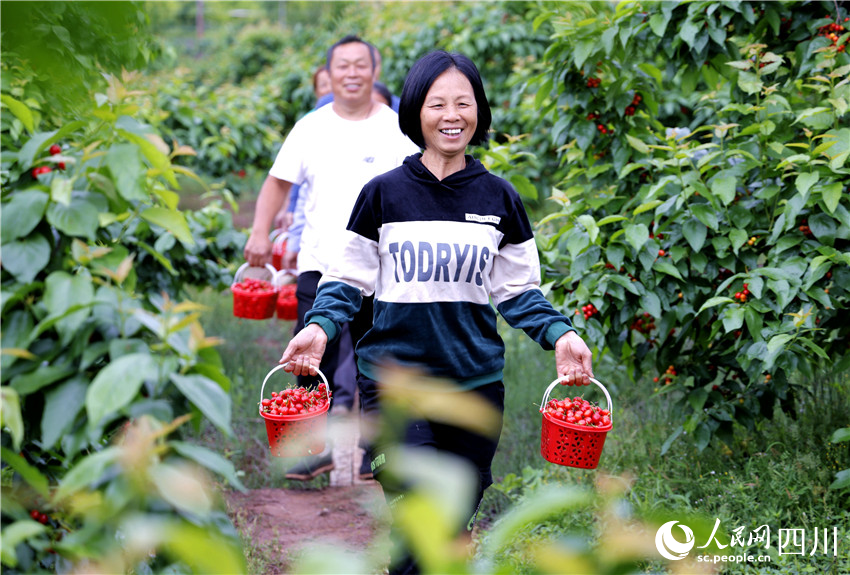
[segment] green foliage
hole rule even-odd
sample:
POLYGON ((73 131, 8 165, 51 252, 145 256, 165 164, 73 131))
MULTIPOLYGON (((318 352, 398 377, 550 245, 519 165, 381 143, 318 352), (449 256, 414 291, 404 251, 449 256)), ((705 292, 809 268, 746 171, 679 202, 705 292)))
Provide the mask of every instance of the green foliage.
POLYGON ((802 390, 799 379, 814 380, 819 370, 845 369, 849 363, 846 285, 850 279, 850 197, 846 192, 850 131, 841 125, 850 101, 850 58, 818 32, 831 5, 746 2, 730 4, 707 2, 645 4, 626 2, 611 10, 605 5, 556 5, 539 16, 557 31, 546 53, 547 72, 539 76, 537 86, 549 96, 544 102, 568 172, 552 197, 561 209, 542 220, 539 237, 547 279, 552 282, 556 301, 572 316, 578 329, 601 350, 611 351, 633 377, 656 373, 659 387, 677 406, 680 426, 670 440, 687 430, 703 449, 715 433, 730 438, 733 421, 752 427, 759 417, 770 416, 775 400, 787 408, 802 390), (599 313, 578 313, 591 303, 599 313))
POLYGON ((26 103, 36 115, 55 120, 88 104, 90 92, 103 84, 102 71, 118 75, 124 67, 135 69, 144 65, 158 51, 149 33, 147 16, 138 2, 7 2, 0 6, 3 44, 3 92, 22 100, 24 86, 33 99, 26 103))
POLYGON ((40 97, 36 70, 14 76, 18 91, 3 91, 2 150, 2 268, 0 298, 3 317, 1 379, 2 386, 3 536, 2 562, 9 573, 46 570, 120 572, 132 570, 243 571, 241 553, 205 475, 197 468, 206 467, 240 490, 242 486, 231 463, 214 452, 166 437, 188 421, 208 420, 224 434, 232 434, 229 382, 215 348, 218 340, 206 336, 199 322, 202 306, 184 299, 188 286, 226 286, 231 280, 227 267, 241 252, 245 237, 233 229, 231 218, 218 201, 190 215, 177 210, 179 177, 198 177, 171 160, 192 150, 166 144, 158 133, 138 119, 137 94, 127 88, 134 75, 109 76, 104 92, 93 94, 87 110, 78 107, 75 121, 56 121, 57 129, 41 131, 37 111, 49 101, 40 97))

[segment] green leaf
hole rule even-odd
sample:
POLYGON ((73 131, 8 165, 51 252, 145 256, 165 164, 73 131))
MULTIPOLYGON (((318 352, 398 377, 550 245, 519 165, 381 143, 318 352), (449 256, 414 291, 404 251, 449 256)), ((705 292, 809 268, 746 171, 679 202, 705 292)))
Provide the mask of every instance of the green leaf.
POLYGON ((778 334, 778 335, 771 337, 767 344, 767 349, 770 354, 776 354, 783 349, 786 344, 793 339, 793 336, 789 334, 778 334))
POLYGON ((593 216, 587 214, 583 214, 577 218, 577 221, 584 227, 588 234, 591 243, 595 243, 599 233, 599 229, 593 216))
POLYGON ((829 487, 830 490, 835 490, 844 489, 850 487, 850 469, 845 469, 835 474, 836 479, 829 487))
POLYGON ((838 443, 850 441, 850 427, 844 427, 846 428, 841 428, 835 431, 832 436, 830 441, 833 443, 838 443))
POLYGON ((83 375, 79 375, 64 382, 60 385, 45 394, 45 406, 41 421, 42 447, 49 450, 70 430, 77 416, 83 408, 85 404, 86 393, 89 383, 83 375))
POLYGON ((74 465, 63 478, 54 494, 53 500, 57 503, 61 502, 70 495, 100 481, 105 472, 112 464, 116 463, 122 451, 116 447, 108 447, 99 452, 96 452, 83 458, 74 465))
POLYGON ((47 386, 64 379, 76 372, 76 369, 67 363, 55 365, 45 365, 40 368, 27 373, 20 374, 13 377, 10 383, 11 387, 21 396, 25 396, 33 393, 47 386))
POLYGON ((128 201, 145 201, 149 200, 149 195, 143 188, 145 169, 138 146, 128 143, 119 143, 110 147, 105 156, 105 162, 111 173, 119 194, 128 201))
POLYGON ((630 135, 626 134, 626 138, 629 145, 637 151, 644 154, 649 154, 650 150, 647 144, 646 144, 641 140, 630 135))
POLYGON ((29 539, 36 537, 46 532, 47 527, 33 520, 27 519, 15 522, 3 527, 0 539, 0 556, 3 564, 13 568, 17 566, 18 559, 17 558, 16 547, 29 539))
POLYGON ((694 216, 701 222, 713 230, 717 231, 719 227, 716 211, 708 204, 691 204, 689 207, 694 216))
POLYGON ((628 218, 624 216, 614 215, 610 215, 612 216, 607 216, 598 221, 597 224, 600 228, 601 227, 610 223, 615 223, 621 221, 627 220, 628 218))
POLYGON ((633 215, 637 215, 654 209, 658 206, 665 202, 661 200, 653 200, 644 203, 639 206, 633 211, 633 215))
POLYGON ((838 207, 841 198, 843 186, 841 182, 836 182, 829 185, 823 186, 821 189, 822 198, 827 209, 831 214, 835 212, 838 207))
POLYGON ((649 232, 647 226, 641 223, 642 224, 631 224, 625 227, 625 231, 626 239, 631 246, 638 252, 649 239, 649 232))
POLYGON ((736 186, 736 177, 729 175, 725 176, 716 177, 712 180, 711 187, 712 193, 718 197, 725 205, 729 205, 735 198, 736 186))
POLYGON ((65 234, 74 237, 84 237, 94 241, 99 224, 99 215, 97 207, 92 203, 83 198, 74 196, 68 205, 52 201, 47 208, 47 219, 49 223, 65 234))
POLYGON ((700 28, 693 20, 687 19, 680 27, 678 36, 692 49, 694 48, 697 34, 700 32, 700 28))
POLYGON ((235 467, 232 463, 217 453, 213 451, 197 445, 180 441, 173 441, 170 444, 177 452, 225 478, 233 487, 243 492, 247 491, 245 487, 238 478, 235 467))
POLYGON ((50 188, 50 197, 53 202, 56 202, 64 206, 69 206, 71 201, 73 188, 73 180, 66 177, 60 173, 56 173, 51 181, 50 188))
POLYGON ((763 319, 761 314, 752 306, 744 306, 745 311, 744 316, 750 336, 755 340, 758 341, 762 339, 761 332, 763 325, 763 319))
POLYGON ((754 73, 746 71, 740 71, 738 75, 738 85, 741 90, 748 94, 755 94, 761 91, 763 84, 758 75, 754 73))
POLYGON ((662 312, 660 298, 653 292, 647 291, 641 296, 640 300, 642 308, 656 318, 660 318, 662 312))
POLYGON ((753 62, 750 60, 741 60, 737 61, 731 61, 724 63, 727 65, 734 68, 744 71, 751 70, 753 67, 753 62))
MULTIPOLYGON (((658 68, 653 65, 649 63, 643 63, 638 65, 638 68, 651 77, 655 80, 657 84, 661 85, 663 81, 663 77, 661 72, 658 68)), ((657 14, 652 18, 661 15, 657 14)), ((666 27, 666 21, 665 24, 666 27)))
POLYGON ((217 427, 228 436, 232 436, 233 432, 231 428, 231 399, 217 383, 206 377, 196 374, 184 376, 172 372, 170 379, 185 397, 191 402, 217 427))
POLYGON ((707 227, 697 219, 691 218, 684 223, 682 228, 683 234, 691 247, 695 252, 699 252, 702 248, 705 242, 707 235, 707 227))
POLYGON ((706 423, 701 421, 694 432, 694 436, 697 449, 701 452, 708 446, 711 438, 711 430, 706 423))
POLYGON ((172 210, 158 206, 154 206, 143 211, 140 215, 142 218, 151 223, 162 227, 170 232, 185 245, 189 246, 195 243, 192 235, 183 213, 178 210, 172 210))
POLYGON ((659 37, 663 37, 670 18, 670 13, 655 13, 650 17, 649 22, 650 27, 654 34, 659 37))
POLYGON ((659 259, 653 263, 653 268, 659 271, 674 277, 684 282, 684 279, 681 275, 677 267, 670 262, 659 259))
POLYGON ((628 278, 618 274, 613 273, 608 276, 609 281, 617 284, 622 286, 630 292, 635 295, 640 295, 640 291, 635 287, 634 283, 628 278))
POLYGON ((794 183, 799 193, 805 195, 808 191, 819 179, 819 174, 815 172, 799 173, 794 183))
POLYGON ((531 200, 537 200, 538 194, 536 187, 533 184, 526 176, 519 174, 515 174, 510 177, 510 181, 520 195, 531 200))
POLYGON ((723 304, 729 303, 733 303, 733 300, 731 298, 723 296, 716 296, 707 300, 700 308, 697 313, 698 314, 707 309, 723 304))
POLYGON ((15 471, 40 495, 45 498, 49 497, 49 486, 47 478, 34 466, 29 464, 23 457, 6 447, 0 447, 0 459, 15 471))
POLYGON ((664 442, 661 447, 660 455, 665 455, 669 450, 673 443, 684 431, 684 427, 680 424, 673 432, 664 442))
POLYGON ((699 388, 691 391, 688 395, 688 402, 693 410, 697 412, 702 411, 705 403, 708 397, 708 393, 703 389, 699 388))
POLYGON ((824 128, 828 127, 832 119, 831 109, 826 107, 816 107, 803 110, 797 115, 795 121, 791 124, 796 124, 797 122, 801 122, 807 126, 813 128, 824 128))
POLYGON ((2 386, 0 389, 0 427, 8 432, 12 439, 12 444, 15 450, 19 450, 24 438, 24 428, 19 395, 15 390, 8 386, 2 386))
POLYGON ((577 43, 573 50, 573 60, 576 67, 577 68, 581 69, 584 63, 587 59, 594 51, 596 47, 596 41, 585 40, 577 43))
POLYGON ((605 52, 606 56, 610 56, 613 49, 614 43, 619 30, 617 26, 611 26, 604 31, 601 35, 602 46, 604 47, 605 52))
POLYGON ((740 329, 742 326, 744 321, 745 311, 743 307, 739 306, 730 306, 725 309, 722 318, 723 325, 726 333, 740 329))
POLYGON ((741 246, 743 246, 748 240, 748 235, 746 231, 738 228, 735 228, 729 231, 729 238, 734 252, 737 254, 741 246))
POLYGON ((505 513, 489 532, 485 542, 487 556, 494 556, 506 546, 514 543, 518 534, 529 524, 535 525, 540 524, 546 519, 552 517, 561 517, 572 510, 588 507, 592 501, 592 497, 585 489, 570 485, 545 484, 505 513))
POLYGON ((6 94, 2 94, 0 97, 0 102, 7 107, 12 113, 23 125, 26 130, 31 134, 33 133, 35 129, 34 118, 32 112, 28 106, 6 94))
POLYGON ((88 389, 86 397, 86 407, 88 415, 90 428, 94 428, 100 425, 105 418, 115 416, 135 398, 145 380, 157 381, 159 377, 158 364, 153 356, 141 353, 123 356, 111 362, 97 374, 88 389))
POLYGON ((34 233, 20 240, 2 244, 2 265, 5 270, 12 274, 17 281, 23 284, 28 284, 34 281, 38 273, 42 271, 49 262, 51 253, 50 243, 39 233, 34 233))
POLYGON ((2 243, 4 244, 28 235, 39 223, 43 219, 49 196, 41 190, 35 189, 26 189, 13 193, 10 201, 3 204, 0 213, 0 220, 2 243))
POLYGON ((62 271, 57 271, 50 274, 45 281, 44 302, 49 314, 48 318, 62 317, 55 324, 56 329, 65 345, 71 341, 79 329, 91 314, 91 306, 94 302, 94 285, 88 273, 80 273, 74 276, 62 271), (83 305, 82 309, 69 314, 70 308, 83 305))

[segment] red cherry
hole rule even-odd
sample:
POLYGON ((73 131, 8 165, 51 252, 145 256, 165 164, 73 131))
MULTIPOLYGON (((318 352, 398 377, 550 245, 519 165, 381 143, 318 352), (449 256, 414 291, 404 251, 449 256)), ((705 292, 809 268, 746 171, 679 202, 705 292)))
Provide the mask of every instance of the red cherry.
POLYGON ((61 148, 58 144, 54 144, 50 146, 49 151, 50 155, 56 155, 60 153, 61 153, 62 149, 61 148))

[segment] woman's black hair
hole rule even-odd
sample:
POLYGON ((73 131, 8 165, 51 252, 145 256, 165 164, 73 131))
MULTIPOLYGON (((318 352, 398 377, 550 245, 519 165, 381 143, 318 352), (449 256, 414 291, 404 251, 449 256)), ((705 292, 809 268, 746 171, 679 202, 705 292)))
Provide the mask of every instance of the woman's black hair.
POLYGON ((486 143, 489 137, 489 131, 492 119, 492 115, 479 72, 472 60, 461 54, 442 51, 434 51, 420 58, 412 67, 405 81, 399 103, 399 125, 402 132, 421 148, 425 147, 424 137, 422 133, 420 115, 427 94, 436 79, 447 70, 454 68, 461 72, 469 81, 472 87, 477 106, 477 127, 469 144, 474 146, 486 143))

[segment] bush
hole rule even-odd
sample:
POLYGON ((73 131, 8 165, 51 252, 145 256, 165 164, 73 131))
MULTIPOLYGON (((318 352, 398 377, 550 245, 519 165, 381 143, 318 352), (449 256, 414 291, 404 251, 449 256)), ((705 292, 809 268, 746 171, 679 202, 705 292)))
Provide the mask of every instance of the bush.
POLYGON ((111 78, 76 121, 57 121, 58 129, 44 131, 36 109, 44 104, 37 86, 25 81, 39 74, 31 72, 14 76, 15 96, 4 89, 2 134, 2 315, 2 485, 2 562, 9 573, 46 570, 120 572, 171 569, 181 571, 243 570, 238 538, 214 499, 207 477, 196 465, 212 470, 238 489, 242 487, 231 464, 218 454, 169 438, 184 423, 207 418, 225 434, 231 434, 229 384, 215 347, 217 339, 206 336, 198 321, 202 307, 183 298, 190 285, 224 287, 231 280, 226 264, 240 254, 246 237, 234 231, 229 214, 215 204, 195 214, 178 211, 178 175, 197 177, 171 160, 192 150, 168 146, 157 133, 136 119, 137 108, 125 83, 133 77, 111 78))
POLYGON ((794 395, 806 392, 803 380, 814 381, 821 370, 843 370, 850 366, 847 284, 850 279, 850 196, 846 193, 850 131, 841 125, 850 101, 850 61, 843 49, 847 33, 835 41, 821 34, 823 27, 843 20, 844 13, 824 18, 832 4, 739 3, 694 2, 685 4, 620 3, 612 14, 605 6, 585 5, 540 15, 558 31, 546 53, 549 70, 538 77, 538 88, 548 94, 547 108, 568 174, 551 198, 561 209, 541 222, 539 238, 547 278, 558 303, 593 344, 616 355, 633 377, 655 373, 658 393, 666 393, 677 406, 681 425, 664 447, 683 432, 692 433, 701 448, 717 433, 728 439, 735 421, 751 426, 757 418, 771 415, 776 400, 787 410, 794 395))

